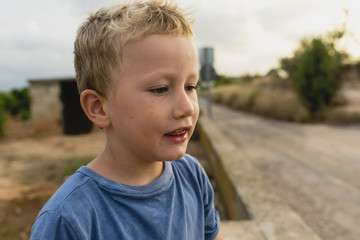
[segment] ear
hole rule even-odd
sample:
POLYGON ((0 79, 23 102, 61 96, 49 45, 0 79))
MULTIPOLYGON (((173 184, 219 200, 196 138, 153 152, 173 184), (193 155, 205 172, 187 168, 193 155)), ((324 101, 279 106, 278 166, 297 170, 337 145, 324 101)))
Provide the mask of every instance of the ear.
POLYGON ((83 109, 83 110, 91 122, 92 121, 97 127, 101 128, 105 128, 109 126, 110 124, 110 120, 107 107, 106 104, 106 99, 99 94, 95 91, 94 90, 86 89, 81 93, 80 98, 80 102, 83 109))

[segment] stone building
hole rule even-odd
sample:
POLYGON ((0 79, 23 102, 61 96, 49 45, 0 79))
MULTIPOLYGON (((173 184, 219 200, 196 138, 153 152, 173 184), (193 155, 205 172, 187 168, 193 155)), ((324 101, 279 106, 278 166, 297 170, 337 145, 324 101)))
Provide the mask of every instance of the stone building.
POLYGON ((60 79, 29 79, 31 103, 31 113, 34 131, 38 133, 43 132, 63 132, 67 134, 77 134, 89 132, 92 128, 92 124, 88 119, 82 110, 79 100, 79 94, 77 90, 75 78, 62 78, 60 79))

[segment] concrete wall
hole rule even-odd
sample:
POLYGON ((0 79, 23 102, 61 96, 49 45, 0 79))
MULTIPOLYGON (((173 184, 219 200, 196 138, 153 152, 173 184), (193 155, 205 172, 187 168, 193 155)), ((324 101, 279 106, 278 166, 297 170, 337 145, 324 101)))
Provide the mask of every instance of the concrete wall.
POLYGON ((75 78, 62 78, 60 79, 50 79, 30 80, 31 112, 34 133, 47 133, 52 132, 70 134, 81 134, 90 132, 92 128, 92 124, 83 111, 80 104, 80 96, 77 89, 75 78))
POLYGON ((253 240, 321 240, 303 220, 300 216, 296 213, 268 188, 260 172, 245 158, 243 158, 237 147, 217 127, 211 120, 205 117, 200 117, 198 124, 201 139, 204 145, 207 150, 209 163, 223 199, 226 205, 228 213, 232 221, 222 221, 221 228, 225 239, 230 240, 234 239, 253 240))
POLYGON ((30 85, 31 107, 31 113, 34 131, 38 133, 39 132, 48 132, 61 131, 62 129, 61 120, 62 122, 62 103, 60 98, 61 90, 60 86, 60 82, 55 80, 29 80, 30 85))

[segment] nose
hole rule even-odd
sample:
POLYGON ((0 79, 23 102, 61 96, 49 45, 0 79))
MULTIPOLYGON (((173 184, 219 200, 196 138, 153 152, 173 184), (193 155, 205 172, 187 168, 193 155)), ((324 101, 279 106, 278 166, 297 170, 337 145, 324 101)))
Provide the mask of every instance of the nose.
POLYGON ((173 103, 173 117, 177 119, 182 119, 188 117, 193 116, 195 112, 195 104, 197 104, 195 97, 190 94, 184 90, 182 90, 177 93, 173 103))

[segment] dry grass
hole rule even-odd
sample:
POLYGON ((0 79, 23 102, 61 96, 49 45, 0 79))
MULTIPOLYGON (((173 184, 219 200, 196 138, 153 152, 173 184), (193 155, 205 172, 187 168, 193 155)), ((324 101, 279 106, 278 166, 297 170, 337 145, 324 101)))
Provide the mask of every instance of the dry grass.
POLYGON ((323 114, 328 122, 338 124, 345 124, 360 123, 360 110, 359 106, 347 106, 343 107, 341 106, 339 107, 335 107, 330 109, 326 109, 323 114))
POLYGON ((263 88, 260 93, 256 97, 253 109, 254 112, 262 114, 268 116, 280 119, 287 120, 299 121, 299 122, 308 120, 309 116, 308 112, 304 107, 299 101, 295 93, 289 90, 281 89, 277 89, 263 88))
POLYGON ((212 89, 212 98, 214 102, 226 105, 232 108, 255 113, 265 116, 288 121, 304 122, 313 121, 324 121, 332 123, 346 124, 351 123, 360 123, 360 97, 358 97, 360 93, 360 83, 358 80, 350 86, 348 82, 342 85, 334 99, 332 105, 313 115, 310 115, 306 108, 302 105, 294 92, 288 82, 281 80, 277 80, 267 77, 253 80, 251 83, 245 83, 233 85, 224 85, 212 89))
POLYGON ((258 83, 248 84, 228 85, 215 88, 212 91, 212 95, 213 101, 230 106, 231 108, 243 110, 252 112, 271 117, 284 120, 297 121, 305 121, 309 119, 309 114, 299 101, 293 91, 286 88, 274 87, 256 82, 258 83))

